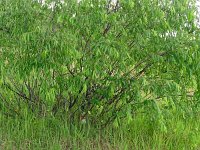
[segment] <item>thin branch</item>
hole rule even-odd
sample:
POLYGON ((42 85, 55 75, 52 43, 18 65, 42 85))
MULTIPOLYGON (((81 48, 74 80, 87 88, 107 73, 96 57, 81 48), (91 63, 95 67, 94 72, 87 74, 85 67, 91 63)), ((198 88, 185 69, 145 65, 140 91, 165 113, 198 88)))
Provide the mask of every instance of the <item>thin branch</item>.
POLYGON ((111 28, 111 24, 109 23, 108 23, 105 28, 103 32, 103 36, 107 36, 106 35, 111 28))
POLYGON ((21 93, 12 89, 8 84, 4 83, 5 86, 10 90, 19 96, 23 98, 23 99, 30 100, 24 93, 21 93))

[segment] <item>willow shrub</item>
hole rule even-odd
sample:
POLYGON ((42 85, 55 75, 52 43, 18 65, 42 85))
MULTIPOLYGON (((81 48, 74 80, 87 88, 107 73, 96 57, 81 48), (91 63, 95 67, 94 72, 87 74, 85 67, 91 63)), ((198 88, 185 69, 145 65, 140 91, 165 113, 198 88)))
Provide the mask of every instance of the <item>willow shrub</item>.
POLYGON ((50 116, 61 117, 67 120, 71 123, 75 123, 83 118, 92 123, 106 125, 114 122, 115 123, 124 118, 127 122, 131 121, 133 116, 140 112, 144 113, 154 120, 162 124, 167 115, 168 110, 174 112, 178 110, 182 112, 190 112, 194 110, 197 112, 198 108, 200 89, 200 69, 199 64, 200 54, 199 43, 199 31, 194 22, 195 18, 195 9, 192 1, 186 0, 179 0, 172 2, 165 0, 133 0, 129 1, 123 0, 119 1, 116 5, 109 4, 105 1, 93 0, 85 0, 78 3, 73 0, 67 0, 64 4, 56 2, 54 8, 50 9, 47 5, 42 6, 35 1, 25 0, 1 0, 0 5, 0 64, 1 68, 0 72, 1 76, 0 85, 0 99, 1 113, 7 116, 17 117, 24 117, 24 115, 34 114, 37 117, 45 117, 50 116))

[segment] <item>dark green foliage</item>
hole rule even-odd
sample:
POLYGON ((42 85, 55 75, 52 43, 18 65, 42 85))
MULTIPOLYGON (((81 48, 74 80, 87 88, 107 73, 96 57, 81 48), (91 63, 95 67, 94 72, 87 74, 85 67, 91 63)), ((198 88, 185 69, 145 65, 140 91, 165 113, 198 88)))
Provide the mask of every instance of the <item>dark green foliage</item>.
POLYGON ((165 132, 164 121, 166 110, 180 111, 184 113, 198 111, 198 107, 200 91, 200 71, 199 62, 200 58, 199 47, 199 30, 194 23, 195 18, 194 13, 193 2, 186 0, 178 0, 172 3, 167 0, 140 0, 130 0, 132 1, 121 0, 118 5, 112 8, 108 8, 106 1, 92 0, 86 0, 79 3, 73 0, 67 0, 65 5, 57 2, 53 11, 46 6, 42 6, 35 1, 27 0, 1 0, 0 5, 0 73, 1 77, 0 82, 0 100, 1 112, 8 116, 15 116, 24 117, 27 113, 31 113, 37 117, 53 116, 60 117, 74 123, 85 118, 91 123, 105 125, 112 123, 118 125, 120 119, 125 118, 130 122, 133 115, 141 111, 149 115, 151 120, 156 120, 162 127, 165 132))

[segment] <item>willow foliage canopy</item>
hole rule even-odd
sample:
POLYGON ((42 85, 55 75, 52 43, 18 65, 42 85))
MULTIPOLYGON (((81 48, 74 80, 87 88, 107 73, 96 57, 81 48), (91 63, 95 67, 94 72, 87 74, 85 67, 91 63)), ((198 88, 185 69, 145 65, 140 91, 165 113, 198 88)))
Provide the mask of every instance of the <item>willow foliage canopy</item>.
POLYGON ((130 122, 133 116, 142 112, 161 122, 166 118, 168 110, 185 112, 183 114, 198 112, 200 93, 200 67, 199 30, 195 24, 195 1, 187 0, 177 0, 172 2, 168 0, 121 0, 115 5, 108 4, 106 0, 83 0, 79 3, 73 0, 67 0, 64 4, 56 1, 53 10, 49 9, 47 5, 41 6, 38 2, 29 0, 1 0, 0 5, 0 73, 1 77, 0 82, 0 102, 1 112, 8 116, 23 116, 27 113, 42 117, 51 116, 62 117, 67 120, 74 123, 80 121, 79 117, 85 117, 90 123, 106 125, 126 117, 126 121, 130 122))

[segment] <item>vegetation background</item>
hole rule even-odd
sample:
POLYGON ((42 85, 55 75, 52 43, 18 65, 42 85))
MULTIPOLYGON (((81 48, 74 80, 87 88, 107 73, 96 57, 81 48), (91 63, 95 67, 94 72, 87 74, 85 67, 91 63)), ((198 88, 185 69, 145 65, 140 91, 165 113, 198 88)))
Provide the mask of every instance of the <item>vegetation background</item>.
POLYGON ((200 136, 199 132, 200 126, 199 114, 200 84, 200 61, 198 13, 195 0, 178 0, 174 1, 166 0, 122 0, 114 2, 103 0, 83 0, 78 2, 73 0, 64 1, 46 1, 42 4, 32 0, 0 0, 0 7, 0 141, 0 149, 50 149, 54 150, 65 149, 153 149, 168 149, 177 150, 200 149, 200 136))

